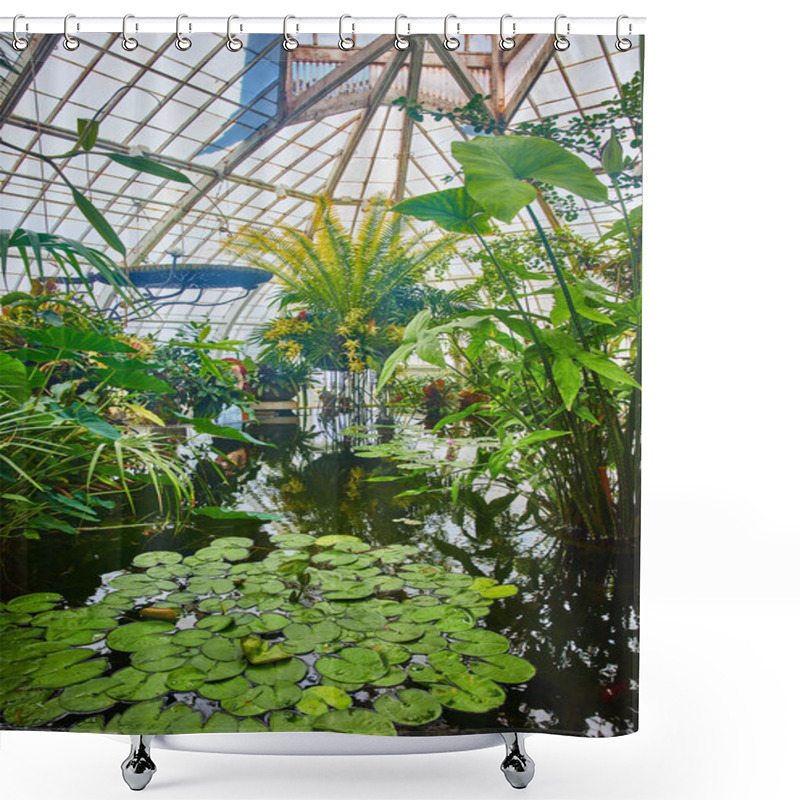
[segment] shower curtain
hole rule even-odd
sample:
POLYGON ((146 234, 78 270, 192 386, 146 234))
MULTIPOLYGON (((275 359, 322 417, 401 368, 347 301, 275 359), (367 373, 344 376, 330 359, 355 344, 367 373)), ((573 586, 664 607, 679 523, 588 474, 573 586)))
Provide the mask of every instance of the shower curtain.
POLYGON ((620 50, 613 36, 571 36, 563 50, 546 34, 519 36, 508 50, 493 36, 464 36, 455 51, 434 36, 359 36, 348 50, 333 36, 297 36, 294 50, 281 35, 192 35, 188 49, 176 49, 174 35, 139 34, 135 48, 115 34, 87 34, 70 50, 59 35, 33 35, 23 52, 2 41, 0 104, 2 171, 2 311, 0 325, 0 495, 2 499, 0 728, 135 734, 288 731, 424 736, 514 731, 614 737, 637 729, 641 234, 642 40, 620 50))

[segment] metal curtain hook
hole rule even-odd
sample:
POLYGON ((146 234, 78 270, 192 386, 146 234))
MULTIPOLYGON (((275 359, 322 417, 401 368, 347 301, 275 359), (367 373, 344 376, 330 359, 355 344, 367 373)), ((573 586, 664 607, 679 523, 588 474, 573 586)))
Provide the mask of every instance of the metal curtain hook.
MULTIPOLYGON (((12 45, 15 50, 20 51, 25 50, 29 44, 29 40, 25 37, 20 36, 18 32, 18 21, 25 18, 22 14, 14 16, 12 25, 13 39, 12 45)), ((27 29, 27 22, 26 24, 26 31, 27 29)))
MULTIPOLYGON (((179 14, 176 19, 176 35, 175 44, 176 48, 182 51, 188 50, 192 45, 192 41, 181 33, 180 27, 181 23, 181 20, 188 18, 188 14, 179 14)), ((191 23, 189 23, 189 32, 191 32, 191 23)))
POLYGON ((354 38, 355 26, 350 15, 345 14, 340 17, 339 24, 339 40, 338 45, 341 50, 350 50, 354 48, 355 44, 354 38), (344 32, 344 20, 351 20, 350 27, 351 25, 351 37, 345 37, 344 32))
MULTIPOLYGON (((129 19, 135 19, 134 15, 128 14, 123 17, 122 28, 122 44, 123 49, 130 52, 136 49, 139 44, 137 39, 128 35, 127 24, 129 19)), ((138 23, 134 23, 134 29, 138 31, 138 23)))
POLYGON ((514 37, 516 34, 516 23, 512 20, 511 36, 506 36, 504 32, 504 27, 506 19, 512 19, 512 15, 508 14, 503 14, 500 19, 500 33, 499 44, 500 48, 507 51, 513 49, 516 43, 514 37))
MULTIPOLYGON (((616 41, 615 45, 617 50, 623 52, 628 50, 632 47, 632 43, 630 39, 621 37, 621 23, 622 19, 629 20, 628 15, 621 15, 617 17, 616 30, 616 41)), ((632 35, 632 24, 628 20, 628 36, 632 35)))
MULTIPOLYGON (((74 14, 67 14, 64 19, 64 40, 63 45, 66 50, 73 51, 79 47, 80 41, 71 35, 68 28, 70 18, 73 19, 77 16, 74 14)), ((79 28, 76 24, 76 30, 79 28)))
MULTIPOLYGON (((243 45, 243 42, 232 34, 232 21, 240 18, 234 15, 228 16, 227 27, 227 38, 226 47, 232 52, 236 52, 242 49, 243 45)), ((241 32, 241 25, 240 30, 241 32)))
MULTIPOLYGON (((555 39, 554 44, 554 48, 559 51, 564 51, 568 49, 570 45, 569 40, 559 32, 559 20, 568 18, 564 14, 560 14, 555 17, 554 26, 554 33, 555 39)), ((566 33, 570 34, 570 23, 567 21, 566 28, 566 33)))
POLYGON ((410 42, 407 36, 410 35, 410 23, 406 22, 407 32, 405 36, 399 33, 399 24, 401 19, 408 19, 406 15, 398 15, 395 19, 395 38, 394 47, 400 51, 405 50, 410 46, 410 42))
MULTIPOLYGON (((447 14, 444 20, 444 33, 443 44, 445 48, 452 51, 458 49, 460 45, 460 40, 455 36, 449 36, 449 21, 458 17, 454 14, 447 14)), ((456 33, 460 33, 460 24, 457 20, 456 25, 456 33)))
POLYGON ((289 20, 294 20, 297 18, 289 15, 284 17, 283 32, 284 40, 282 44, 284 50, 289 51, 295 50, 299 45, 298 40, 291 35, 288 31, 289 20))

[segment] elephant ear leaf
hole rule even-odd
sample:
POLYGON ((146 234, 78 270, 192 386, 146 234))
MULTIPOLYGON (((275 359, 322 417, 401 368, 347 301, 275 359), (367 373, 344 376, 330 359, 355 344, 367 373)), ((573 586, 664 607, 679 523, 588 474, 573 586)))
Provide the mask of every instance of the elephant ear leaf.
POLYGON ((606 188, 583 160, 552 141, 538 137, 520 136, 479 137, 471 142, 454 142, 452 146, 453 155, 464 167, 466 186, 469 195, 491 215, 506 222, 511 222, 516 214, 535 199, 537 191, 528 181, 536 180, 561 188, 592 201, 606 202, 608 198, 606 188))
POLYGON ((433 221, 446 230, 454 232, 472 234, 477 232, 483 235, 491 234, 492 230, 489 221, 490 217, 486 210, 462 187, 417 196, 403 201, 393 207, 393 211, 425 221, 433 221))

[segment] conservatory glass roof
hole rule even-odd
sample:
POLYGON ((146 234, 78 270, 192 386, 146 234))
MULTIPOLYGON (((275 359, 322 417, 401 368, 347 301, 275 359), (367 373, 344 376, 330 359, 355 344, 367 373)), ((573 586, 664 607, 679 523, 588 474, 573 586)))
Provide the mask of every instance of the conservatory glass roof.
MULTIPOLYGON (((395 51, 392 36, 358 36, 354 51, 341 52, 335 36, 299 36, 300 48, 284 52, 281 35, 249 34, 241 51, 229 52, 224 35, 197 34, 189 51, 177 51, 172 35, 141 34, 136 51, 122 50, 118 34, 86 34, 75 52, 63 49, 61 36, 37 34, 21 54, 2 41, 5 68, 0 67, 0 135, 7 146, 0 148, 1 229, 26 228, 76 239, 117 257, 75 207, 72 195, 49 164, 14 151, 13 145, 47 155, 66 151, 75 143, 78 119, 99 115, 99 148, 70 160, 63 168, 66 177, 79 186, 107 218, 127 249, 124 265, 170 264, 170 254, 181 253, 190 264, 238 264, 229 236, 244 225, 287 225, 308 231, 316 195, 329 194, 345 222, 355 221, 360 205, 377 195, 397 200, 453 186, 446 181, 459 169, 450 154, 451 143, 469 136, 447 118, 415 120, 391 103, 402 95, 429 108, 456 109, 477 93, 491 96, 485 101, 489 114, 516 122, 555 117, 563 119, 598 111, 640 67, 638 37, 628 52, 617 52, 613 37, 573 36, 568 51, 555 52, 551 35, 518 36, 516 48, 502 52, 491 36, 464 36, 458 52, 447 51, 436 36, 412 36, 423 57, 410 61, 408 51, 395 51), (132 171, 107 158, 109 153, 128 155, 147 154, 191 177, 191 186, 132 171)), ((235 303, 238 288, 210 288, 203 294, 203 308, 191 313, 186 305, 164 306, 157 317, 133 325, 141 332, 172 330, 188 317, 206 317, 219 326, 216 335, 246 339, 248 328, 263 321, 272 284, 266 282, 235 303)), ((579 234, 596 238, 616 215, 611 205, 594 205, 578 199, 579 217, 571 226, 579 234)), ((474 265, 456 257, 442 283, 449 288, 473 276, 474 265)), ((9 260, 8 289, 24 288, 26 280, 21 262, 9 260)), ((531 224, 519 216, 507 230, 522 230, 531 224)), ((99 296, 110 303, 112 291, 104 286, 99 296)))

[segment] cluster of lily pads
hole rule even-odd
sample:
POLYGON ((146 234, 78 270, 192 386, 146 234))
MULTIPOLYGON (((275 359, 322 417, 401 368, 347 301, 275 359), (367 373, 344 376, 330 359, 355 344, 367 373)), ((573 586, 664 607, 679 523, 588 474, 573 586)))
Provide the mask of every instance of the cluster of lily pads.
POLYGON ((365 734, 396 735, 398 726, 422 726, 439 721, 446 709, 480 715, 501 707, 507 698, 502 684, 525 684, 535 673, 534 666, 511 652, 507 638, 479 625, 492 603, 516 593, 516 587, 417 561, 419 549, 408 545, 373 547, 356 537, 277 533, 265 557, 258 559, 252 538, 220 537, 188 557, 172 551, 150 551, 135 557, 132 569, 107 580, 94 603, 69 609, 59 593, 38 593, 17 597, 0 608, 0 710, 5 728, 57 727, 80 731, 132 734, 322 730, 365 734))

